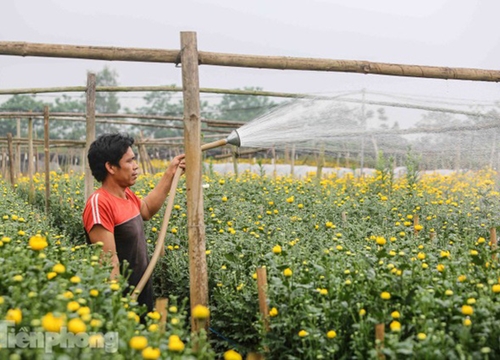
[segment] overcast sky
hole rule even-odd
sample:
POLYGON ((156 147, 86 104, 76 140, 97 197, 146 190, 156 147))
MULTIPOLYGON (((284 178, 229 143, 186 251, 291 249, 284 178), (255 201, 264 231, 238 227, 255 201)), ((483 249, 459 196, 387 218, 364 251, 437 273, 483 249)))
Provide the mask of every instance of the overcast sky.
MULTIPOLYGON (((255 0, 251 1, 225 0, 90 0, 80 1, 58 0, 0 0, 0 41, 21 41, 38 43, 174 49, 180 46, 180 31, 196 31, 199 50, 228 53, 361 60, 380 62, 500 70, 500 33, 497 28, 500 0, 322 0, 255 0)), ((495 83, 447 80, 416 79, 375 75, 267 70, 203 66, 200 70, 200 86, 218 88, 261 87, 265 90, 323 94, 356 91, 364 89, 392 94, 415 95, 437 98, 457 98, 491 101, 500 99, 500 86, 495 83)), ((106 64, 118 72, 120 85, 181 85, 181 70, 172 64, 135 63, 30 57, 26 58, 0 55, 0 89, 85 85, 87 71, 101 71, 106 64)))

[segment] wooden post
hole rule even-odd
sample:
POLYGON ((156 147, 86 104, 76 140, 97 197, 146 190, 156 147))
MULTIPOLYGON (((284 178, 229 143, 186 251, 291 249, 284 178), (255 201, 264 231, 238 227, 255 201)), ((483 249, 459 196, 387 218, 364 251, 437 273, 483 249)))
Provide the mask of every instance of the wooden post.
POLYGON ((342 212, 341 214, 342 218, 342 222, 345 223, 347 222, 347 216, 346 212, 342 212))
POLYGON ((87 76, 86 105, 86 138, 85 155, 82 160, 85 164, 85 185, 84 192, 85 199, 86 201, 93 191, 94 181, 86 156, 90 147, 91 143, 95 140, 96 135, 95 114, 96 86, 96 76, 92 73, 88 73, 87 76))
POLYGON ((34 168, 33 163, 34 159, 33 158, 34 154, 33 147, 33 118, 30 117, 28 121, 28 166, 29 188, 29 192, 28 199, 30 203, 33 203, 34 199, 34 184, 33 180, 34 168))
POLYGON ((382 324, 376 324, 375 327, 375 345, 377 352, 378 358, 381 359, 385 359, 385 355, 382 352, 384 342, 385 332, 385 324, 381 323, 382 324))
POLYGON ((45 211, 48 216, 50 207, 50 163, 49 140, 49 107, 45 105, 44 110, 44 146, 45 168, 45 211))
POLYGON ((156 311, 160 313, 161 317, 159 322, 160 332, 165 332, 168 313, 167 309, 168 305, 168 298, 157 298, 156 300, 155 307, 156 311))
POLYGON ((143 143, 143 133, 141 130, 139 134, 140 145, 138 145, 139 158, 141 165, 143 175, 144 174, 146 174, 148 172, 146 168, 146 161, 143 143))
POLYGON ((272 148, 272 154, 273 172, 273 179, 276 179, 277 174, 277 170, 276 161, 277 161, 276 156, 276 150, 274 145, 272 148))
POLYGON ((436 240, 436 232, 430 232, 430 238, 431 242, 437 241, 436 240))
POLYGON ((417 214, 415 214, 413 218, 414 234, 414 235, 418 235, 419 230, 416 229, 417 225, 419 225, 419 215, 417 214))
MULTIPOLYGON (((190 285, 190 305, 192 310, 196 305, 208 306, 208 281, 206 257, 205 228, 202 189, 202 170, 200 106, 199 91, 199 71, 198 66, 199 62, 196 32, 181 32, 181 54, 184 112, 184 138, 186 158, 186 180, 187 214, 189 250, 190 285)), ((199 331, 197 323, 193 317, 191 322, 193 332, 199 331)))
POLYGON ((143 145, 140 145, 138 151, 139 149, 139 155, 142 171, 143 174, 145 174, 149 171, 148 170, 146 167, 146 161, 145 150, 143 145))
POLYGON ((8 149, 9 169, 10 177, 10 181, 11 185, 15 185, 15 177, 13 149, 12 137, 12 133, 8 133, 7 135, 8 149))
POLYGON ((85 146, 84 148, 81 149, 81 157, 80 164, 79 164, 81 169, 81 173, 85 174, 86 166, 87 162, 86 157, 87 150, 85 146))
POLYGON ((269 323, 269 313, 267 301, 267 272, 265 267, 258 267, 256 273, 257 271, 257 281, 258 291, 259 307, 262 318, 264 325, 265 330, 268 331, 270 330, 269 323))
MULTIPOLYGON (((16 156, 17 154, 16 161, 16 167, 17 165, 16 173, 16 177, 20 176, 20 175, 22 171, 21 163, 22 159, 21 152, 21 146, 19 142, 18 142, 16 146, 16 156)), ((20 118, 17 118, 17 133, 16 135, 17 139, 21 139, 21 127, 20 118)))
MULTIPOLYGON (((34 162, 35 166, 34 167, 35 173, 39 173, 39 159, 38 148, 36 145, 34 148, 34 162)), ((36 139, 36 129, 34 135, 35 137, 35 141, 36 139)))
POLYGON ((238 168, 237 151, 238 151, 236 146, 232 146, 232 156, 233 168, 235 176, 236 177, 238 177, 239 173, 238 168))
POLYGON ((7 155, 5 151, 6 150, 2 148, 1 168, 2 177, 5 178, 6 176, 6 161, 7 155))
POLYGON ((325 144, 323 143, 321 143, 320 147, 320 151, 318 156, 317 169, 317 180, 320 181, 322 177, 322 171, 324 166, 325 160, 325 144))
MULTIPOLYGON (((495 251, 497 248, 497 242, 496 229, 497 228, 493 227, 491 228, 490 229, 490 247, 492 251, 495 251)), ((494 259, 498 258, 497 257, 494 253, 493 258, 494 259)))

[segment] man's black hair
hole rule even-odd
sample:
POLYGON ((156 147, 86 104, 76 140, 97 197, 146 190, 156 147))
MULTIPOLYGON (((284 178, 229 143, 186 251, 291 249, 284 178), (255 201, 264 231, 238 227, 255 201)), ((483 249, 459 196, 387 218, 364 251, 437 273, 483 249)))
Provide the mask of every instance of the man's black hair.
POLYGON ((95 179, 102 183, 108 174, 105 165, 108 161, 112 165, 119 166, 119 161, 127 151, 134 143, 134 139, 126 134, 114 133, 110 134, 101 134, 90 146, 87 157, 88 157, 89 166, 95 179))

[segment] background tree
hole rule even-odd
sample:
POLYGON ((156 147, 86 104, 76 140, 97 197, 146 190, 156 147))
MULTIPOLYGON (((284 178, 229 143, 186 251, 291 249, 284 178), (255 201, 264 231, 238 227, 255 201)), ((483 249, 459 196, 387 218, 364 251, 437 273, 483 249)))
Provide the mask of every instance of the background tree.
MULTIPOLYGON (((114 114, 118 113, 121 107, 119 99, 115 92, 96 92, 96 102, 95 107, 96 113, 107 114, 114 114)), ((118 86, 118 73, 106 66, 100 72, 96 73, 96 86, 118 86)), ((100 123, 98 126, 98 132, 115 132, 120 131, 120 127, 112 124, 100 123)))
MULTIPOLYGON (((143 98, 146 105, 137 109, 137 112, 141 114, 152 115, 169 116, 182 118, 184 110, 183 102, 182 98, 174 97, 175 93, 164 91, 158 92, 148 92, 143 98)), ((182 129, 170 128, 158 128, 144 127, 142 130, 145 137, 158 138, 182 136, 183 132, 182 129)), ((184 124, 180 121, 174 121, 146 120, 142 120, 145 122, 174 126, 182 128, 184 124)), ((202 118, 208 107, 208 102, 204 101, 200 101, 200 109, 202 118)), ((175 87, 175 83, 170 86, 175 87)))
MULTIPOLYGON (((0 105, 0 111, 5 112, 44 112, 44 107, 48 104, 40 100, 36 99, 36 95, 14 95, 5 102, 0 105)), ((5 118, 0 120, 0 133, 4 138, 10 131, 13 135, 17 134, 17 120, 14 118, 5 118)), ((21 123, 21 136, 27 137, 27 121, 21 123)), ((37 136, 43 137, 43 122, 41 128, 34 122, 34 127, 37 132, 37 136)))
MULTIPOLYGON (((216 115, 216 118, 222 120, 247 121, 254 119, 270 110, 278 104, 269 97, 262 96, 244 95, 224 94, 219 104, 213 106, 214 115, 216 115)), ((250 91, 262 91, 263 89, 259 87, 244 87, 243 90, 250 91)))
MULTIPOLYGON (((86 133, 86 122, 76 121, 55 120, 50 122, 50 139, 61 139, 84 140, 86 133)), ((64 93, 62 96, 55 99, 53 104, 49 106, 51 112, 85 113, 86 109, 86 103, 84 97, 76 98, 76 99, 64 93)))

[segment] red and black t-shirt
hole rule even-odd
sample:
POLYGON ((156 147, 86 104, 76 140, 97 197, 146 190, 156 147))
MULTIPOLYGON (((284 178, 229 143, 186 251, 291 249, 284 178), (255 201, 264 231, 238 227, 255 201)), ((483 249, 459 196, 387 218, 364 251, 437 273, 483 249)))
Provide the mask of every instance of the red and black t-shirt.
MULTIPOLYGON (((94 226, 99 224, 109 231, 114 234, 117 253, 120 262, 121 272, 124 275, 128 275, 124 272, 126 261, 128 264, 127 271, 132 271, 128 280, 129 285, 137 286, 149 263, 143 220, 140 211, 141 201, 128 187, 125 191, 126 199, 117 197, 100 188, 93 193, 87 201, 83 214, 83 222, 88 240, 88 234, 94 226)), ((148 310, 153 310, 153 304, 152 283, 150 279, 137 299, 139 303, 147 305, 148 310)))

